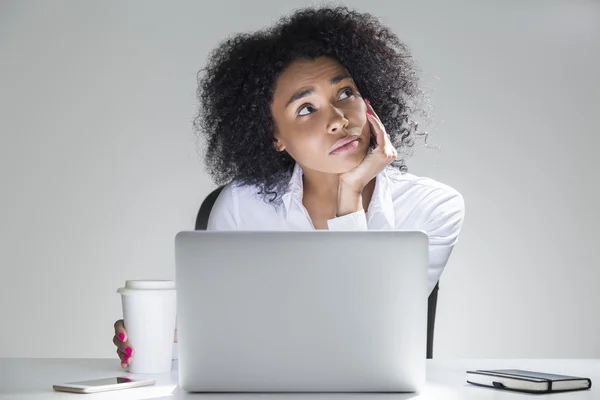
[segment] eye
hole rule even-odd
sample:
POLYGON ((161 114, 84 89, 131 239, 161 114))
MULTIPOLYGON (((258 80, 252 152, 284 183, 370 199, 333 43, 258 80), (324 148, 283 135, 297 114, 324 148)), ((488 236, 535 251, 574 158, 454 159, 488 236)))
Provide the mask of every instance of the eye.
MULTIPOLYGON (((311 114, 316 110, 312 105, 308 104, 303 104, 298 110, 297 116, 305 116, 311 114), (308 112, 304 112, 305 109, 308 112)), ((354 88, 348 87, 344 88, 340 96, 339 100, 343 100, 347 98, 349 98, 355 94, 354 88), (342 97, 345 95, 347 97, 342 97)))
POLYGON ((350 96, 354 95, 354 90, 350 87, 348 87, 343 90, 340 96, 340 99, 343 100, 342 95, 346 94, 347 98, 352 97, 350 96))
POLYGON ((306 113, 302 113, 303 110, 308 109, 306 110, 310 109, 315 110, 313 106, 309 104, 305 104, 301 106, 299 110, 298 115, 299 116, 309 115, 309 114, 313 112, 310 112, 306 113))

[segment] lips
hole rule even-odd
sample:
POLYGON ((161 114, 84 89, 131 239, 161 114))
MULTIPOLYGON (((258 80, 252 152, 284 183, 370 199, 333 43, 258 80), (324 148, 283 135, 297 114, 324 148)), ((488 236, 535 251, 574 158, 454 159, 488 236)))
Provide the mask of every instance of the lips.
POLYGON ((330 154, 334 152, 338 149, 352 142, 356 141, 361 137, 359 136, 348 136, 346 137, 341 139, 336 142, 332 147, 329 152, 329 154, 330 154))

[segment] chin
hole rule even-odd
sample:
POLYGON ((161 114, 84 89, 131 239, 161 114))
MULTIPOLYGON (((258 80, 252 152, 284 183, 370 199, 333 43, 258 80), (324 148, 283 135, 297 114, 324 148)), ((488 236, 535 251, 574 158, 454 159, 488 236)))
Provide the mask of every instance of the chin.
POLYGON ((366 150, 363 153, 362 151, 340 157, 336 160, 336 164, 333 167, 333 173, 340 174, 350 171, 359 166, 365 158, 367 153, 366 150))

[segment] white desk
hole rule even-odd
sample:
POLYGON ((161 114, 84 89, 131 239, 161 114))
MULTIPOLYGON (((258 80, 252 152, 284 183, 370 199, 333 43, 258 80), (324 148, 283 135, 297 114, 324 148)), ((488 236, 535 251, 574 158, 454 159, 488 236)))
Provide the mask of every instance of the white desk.
POLYGON ((254 400, 260 397, 264 400, 285 399, 320 400, 324 399, 391 400, 411 399, 416 400, 433 399, 437 400, 452 399, 492 399, 496 400, 532 398, 537 400, 548 399, 556 400, 565 399, 583 400, 600 399, 600 388, 594 386, 600 384, 600 359, 562 360, 427 360, 427 386, 421 394, 216 394, 187 394, 177 387, 177 365, 175 360, 172 373, 159 375, 143 375, 157 381, 156 386, 93 394, 76 394, 56 392, 51 389, 53 384, 123 375, 133 377, 140 376, 124 372, 120 367, 118 359, 38 359, 0 358, 0 399, 22 400, 27 399, 45 400, 50 399, 94 400, 103 399, 163 399, 168 400, 185 399, 254 400), (592 389, 585 391, 546 395, 530 395, 477 387, 467 384, 465 370, 470 369, 496 369, 499 368, 516 368, 587 377, 592 378, 592 389))

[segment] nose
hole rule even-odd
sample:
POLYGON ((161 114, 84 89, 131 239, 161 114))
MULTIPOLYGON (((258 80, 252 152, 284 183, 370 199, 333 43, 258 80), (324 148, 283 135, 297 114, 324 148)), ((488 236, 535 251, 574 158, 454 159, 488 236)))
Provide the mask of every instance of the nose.
POLYGON ((349 122, 345 117, 342 111, 331 104, 331 117, 329 122, 327 126, 327 132, 331 134, 337 134, 347 126, 349 122))

